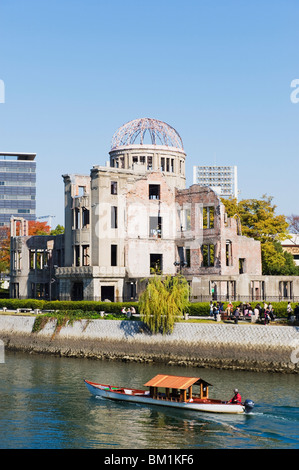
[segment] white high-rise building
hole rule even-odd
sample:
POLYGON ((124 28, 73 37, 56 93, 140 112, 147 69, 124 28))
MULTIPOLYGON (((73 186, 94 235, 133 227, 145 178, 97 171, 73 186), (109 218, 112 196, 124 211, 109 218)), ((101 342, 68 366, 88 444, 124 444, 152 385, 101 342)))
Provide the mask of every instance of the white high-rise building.
POLYGON ((198 184, 202 186, 206 186, 212 188, 220 197, 227 198, 232 197, 237 199, 238 197, 237 170, 237 166, 216 166, 218 165, 211 166, 205 165, 207 166, 193 166, 193 184, 198 184))

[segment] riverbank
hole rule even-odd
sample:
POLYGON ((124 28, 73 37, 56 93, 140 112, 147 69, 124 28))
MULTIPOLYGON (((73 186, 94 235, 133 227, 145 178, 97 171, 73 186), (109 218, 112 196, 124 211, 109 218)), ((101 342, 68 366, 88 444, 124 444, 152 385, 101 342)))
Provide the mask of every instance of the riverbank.
POLYGON ((197 367, 208 367, 254 371, 290 373, 298 373, 299 345, 299 329, 295 326, 264 325, 248 324, 190 323, 186 322, 176 323, 172 335, 153 335, 149 333, 142 322, 136 321, 98 319, 69 322, 65 325, 57 325, 57 320, 49 319, 43 327, 34 332, 35 316, 0 315, 0 338, 8 350, 57 355, 62 356, 126 361, 157 362, 173 365, 185 365, 197 367))

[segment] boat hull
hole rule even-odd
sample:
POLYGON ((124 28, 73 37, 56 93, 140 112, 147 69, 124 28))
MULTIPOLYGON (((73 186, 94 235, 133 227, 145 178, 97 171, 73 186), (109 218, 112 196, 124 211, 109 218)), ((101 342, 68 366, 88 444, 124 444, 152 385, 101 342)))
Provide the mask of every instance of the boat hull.
POLYGON ((200 402, 192 401, 184 402, 172 401, 164 399, 158 399, 150 397, 146 391, 129 389, 123 389, 117 391, 117 388, 111 387, 107 385, 93 383, 86 380, 84 380, 88 390, 95 396, 113 400, 151 405, 168 407, 202 412, 214 413, 237 414, 241 414, 245 413, 245 407, 240 404, 230 404, 218 401, 219 400, 207 400, 200 402))

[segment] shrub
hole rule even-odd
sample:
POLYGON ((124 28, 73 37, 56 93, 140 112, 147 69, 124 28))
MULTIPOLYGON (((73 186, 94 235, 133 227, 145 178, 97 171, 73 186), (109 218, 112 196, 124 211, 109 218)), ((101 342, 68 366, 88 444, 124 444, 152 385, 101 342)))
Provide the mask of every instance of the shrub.
POLYGON ((7 308, 13 310, 20 308, 27 308, 45 310, 61 310, 65 311, 78 310, 86 312, 90 311, 97 312, 104 311, 108 313, 121 313, 122 307, 128 308, 134 305, 137 314, 138 312, 138 303, 132 302, 108 302, 86 301, 49 301, 37 299, 0 299, 0 308, 6 307, 7 308))
MULTIPOLYGON (((138 302, 108 302, 86 301, 47 301, 39 299, 4 299, 0 298, 0 309, 5 307, 10 310, 14 310, 22 308, 28 308, 32 309, 60 311, 67 312, 69 316, 71 316, 71 312, 80 311, 81 319, 84 312, 89 318, 99 318, 99 311, 104 311, 107 313, 120 315, 123 307, 127 308, 134 306, 136 310, 136 313, 140 313, 139 310, 138 302)), ((196 303, 189 303, 187 310, 190 316, 209 316, 210 309, 209 306, 209 302, 200 302, 196 303)), ((283 318, 287 318, 287 301, 283 301, 279 302, 271 302, 276 316, 283 318)), ((263 302, 251 302, 252 309, 258 303, 263 307, 263 302)), ((232 302, 234 308, 242 303, 240 301, 232 302)), ((298 303, 293 302, 291 303, 293 311, 298 303)), ((224 302, 224 310, 227 306, 227 302, 224 302)))
POLYGON ((199 302, 197 303, 190 303, 188 307, 190 317, 191 316, 208 316, 210 312, 210 307, 208 302, 199 302))

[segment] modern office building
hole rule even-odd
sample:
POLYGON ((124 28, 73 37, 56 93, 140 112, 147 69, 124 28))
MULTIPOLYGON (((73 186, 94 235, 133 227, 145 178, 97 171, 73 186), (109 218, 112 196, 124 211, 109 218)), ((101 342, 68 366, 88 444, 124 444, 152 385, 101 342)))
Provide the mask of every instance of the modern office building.
POLYGON ((11 217, 22 217, 27 220, 35 220, 36 216, 36 164, 35 160, 36 154, 32 153, 24 153, 0 152, 0 226, 9 225, 11 217))
POLYGON ((201 186, 209 187, 215 191, 220 197, 227 198, 232 197, 237 199, 238 197, 237 170, 237 166, 216 166, 218 165, 210 166, 193 166, 193 184, 198 184, 201 186))

